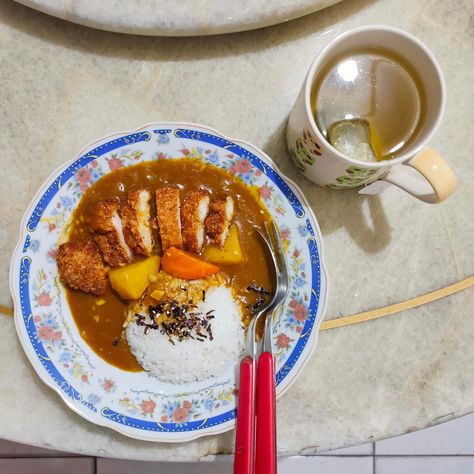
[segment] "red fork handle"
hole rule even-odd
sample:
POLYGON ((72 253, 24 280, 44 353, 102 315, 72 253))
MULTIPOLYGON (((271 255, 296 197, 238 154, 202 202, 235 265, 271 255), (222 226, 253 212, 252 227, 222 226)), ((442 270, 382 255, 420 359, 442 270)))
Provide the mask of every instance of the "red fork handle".
POLYGON ((254 365, 253 360, 249 355, 240 362, 239 390, 238 395, 237 418, 235 443, 234 474, 253 474, 254 454, 254 433, 253 429, 254 423, 254 410, 253 406, 254 402, 253 398, 254 372, 254 365))
POLYGON ((255 474, 277 474, 277 453, 276 430, 276 399, 274 361, 273 355, 268 352, 263 352, 258 359, 256 386, 257 384, 256 403, 256 457, 255 474))

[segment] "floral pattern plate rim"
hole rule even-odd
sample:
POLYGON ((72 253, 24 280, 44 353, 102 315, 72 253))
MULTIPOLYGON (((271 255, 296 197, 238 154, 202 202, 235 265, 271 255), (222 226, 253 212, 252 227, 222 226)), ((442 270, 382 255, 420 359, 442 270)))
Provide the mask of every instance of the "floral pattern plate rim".
POLYGON ((10 283, 15 309, 15 326, 24 350, 40 378, 57 393, 71 409, 93 423, 111 428, 127 436, 148 441, 181 442, 227 431, 234 426, 236 413, 236 363, 220 376, 202 381, 179 385, 164 383, 144 373, 130 373, 111 366, 93 352, 81 338, 70 312, 56 269, 55 254, 57 242, 67 231, 72 211, 86 189, 100 177, 118 168, 145 161, 185 157, 191 157, 225 169, 256 189, 261 199, 280 228, 290 269, 290 294, 274 323, 273 346, 276 359, 277 396, 281 395, 291 384, 302 369, 316 346, 320 323, 323 318, 327 294, 327 275, 322 259, 322 239, 314 213, 298 187, 281 173, 271 159, 259 149, 245 141, 230 139, 208 127, 187 123, 152 123, 133 131, 116 133, 97 140, 82 150, 73 160, 57 169, 45 182, 31 202, 22 220, 19 241, 12 257, 10 283))

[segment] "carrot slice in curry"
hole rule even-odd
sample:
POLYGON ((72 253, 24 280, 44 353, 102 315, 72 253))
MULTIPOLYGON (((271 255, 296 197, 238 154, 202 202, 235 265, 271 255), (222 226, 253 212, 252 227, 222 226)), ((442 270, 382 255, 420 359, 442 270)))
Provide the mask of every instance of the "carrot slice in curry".
POLYGON ((189 280, 207 277, 216 273, 219 271, 219 267, 205 261, 190 253, 175 247, 166 248, 162 258, 162 267, 164 271, 177 278, 189 280))

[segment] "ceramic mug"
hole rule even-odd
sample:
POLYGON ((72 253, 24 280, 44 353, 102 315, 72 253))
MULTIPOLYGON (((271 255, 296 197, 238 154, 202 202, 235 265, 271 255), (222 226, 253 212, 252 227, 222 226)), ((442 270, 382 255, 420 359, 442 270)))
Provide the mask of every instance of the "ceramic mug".
POLYGON ((292 159, 300 171, 309 179, 319 185, 335 189, 342 189, 364 186, 358 193, 365 194, 378 194, 389 185, 395 185, 423 201, 430 203, 440 202, 452 194, 456 186, 456 179, 450 167, 438 153, 424 146, 432 137, 440 122, 445 108, 445 83, 440 67, 429 49, 412 35, 399 29, 382 25, 374 25, 357 28, 342 34, 326 45, 313 62, 289 118, 287 133, 287 144, 292 159), (335 149, 325 138, 316 125, 310 102, 311 91, 317 74, 326 63, 336 56, 366 47, 380 47, 394 51, 412 66, 417 73, 425 89, 426 95, 426 117, 416 139, 398 156, 392 159, 378 162, 365 162, 354 160, 335 149))

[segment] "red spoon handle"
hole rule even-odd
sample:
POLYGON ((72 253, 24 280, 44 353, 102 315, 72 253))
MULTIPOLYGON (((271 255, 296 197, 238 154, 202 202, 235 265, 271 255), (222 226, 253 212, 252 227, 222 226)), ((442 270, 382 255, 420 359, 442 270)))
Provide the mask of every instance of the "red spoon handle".
POLYGON ((254 420, 253 399, 253 385, 254 367, 253 360, 249 355, 240 362, 239 390, 238 395, 237 419, 235 445, 234 474, 252 474, 254 450, 253 447, 254 438, 253 425, 254 420))
POLYGON ((268 352, 263 352, 260 356, 258 362, 257 369, 256 420, 256 463, 255 474, 277 474, 277 469, 276 423, 276 400, 275 383, 274 360, 273 355, 268 352))

